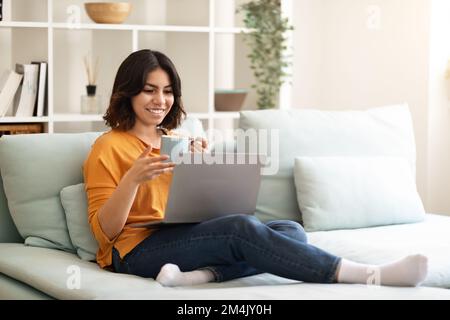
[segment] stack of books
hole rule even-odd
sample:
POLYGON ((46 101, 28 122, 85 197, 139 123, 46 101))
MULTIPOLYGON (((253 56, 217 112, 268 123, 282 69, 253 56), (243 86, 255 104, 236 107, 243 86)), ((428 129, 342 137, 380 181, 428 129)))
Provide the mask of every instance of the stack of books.
POLYGON ((28 64, 16 64, 15 71, 11 70, 5 71, 0 79, 0 118, 8 114, 17 117, 30 117, 35 116, 39 117, 43 116, 47 103, 47 63, 39 61, 28 64))

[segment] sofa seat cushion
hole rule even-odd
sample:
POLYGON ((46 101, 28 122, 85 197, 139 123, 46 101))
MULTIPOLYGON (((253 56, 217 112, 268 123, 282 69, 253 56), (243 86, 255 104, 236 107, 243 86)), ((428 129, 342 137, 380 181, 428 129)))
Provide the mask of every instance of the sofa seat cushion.
POLYGON ((430 214, 426 214, 424 222, 348 230, 321 231, 308 233, 309 242, 334 254, 358 262, 372 264, 380 264, 395 260, 409 254, 421 253, 429 257, 429 271, 423 285, 433 287, 450 288, 450 260, 449 256, 450 248, 450 217, 430 214))
POLYGON ((51 297, 39 291, 23 282, 17 280, 0 273, 0 300, 51 300, 51 297))
POLYGON ((196 299, 219 300, 254 299, 262 300, 281 299, 337 299, 400 299, 450 299, 450 290, 423 287, 413 288, 382 287, 375 290, 364 285, 336 284, 312 284, 299 282, 267 274, 256 275, 223 283, 211 283, 189 287, 165 288, 153 280, 130 275, 112 273, 101 269, 94 263, 81 260, 74 254, 52 249, 25 246, 21 244, 12 244, 0 243, 0 272, 25 283, 57 299, 122 299, 183 300, 196 299), (80 275, 79 287, 74 278, 76 274, 80 275))
POLYGON ((309 284, 278 277, 267 273, 239 279, 223 283, 211 283, 190 287, 164 288, 152 279, 147 279, 129 275, 112 273, 101 269, 94 263, 81 260, 74 254, 58 250, 25 246, 21 244, 0 244, 0 273, 23 282, 53 297, 60 299, 222 299, 334 299, 408 299, 450 299, 450 290, 425 286, 434 286, 449 287, 450 279, 450 267, 447 255, 449 251, 450 235, 446 231, 450 226, 450 218, 429 215, 425 221, 417 224, 399 225, 389 227, 309 233, 310 243, 320 246, 348 258, 363 262, 382 263, 399 257, 409 252, 420 250, 430 258, 430 272, 423 287, 412 288, 381 287, 376 290, 365 285, 335 284, 309 284), (75 280, 80 274, 79 283, 75 280))

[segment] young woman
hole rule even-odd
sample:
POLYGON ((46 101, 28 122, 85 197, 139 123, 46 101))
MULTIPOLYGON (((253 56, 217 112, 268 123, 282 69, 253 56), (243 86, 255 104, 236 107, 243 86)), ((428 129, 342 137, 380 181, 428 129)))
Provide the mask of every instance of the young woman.
MULTIPOLYGON (((406 286, 415 286, 425 279, 427 271, 427 258, 421 255, 411 255, 385 265, 376 266, 360 264, 340 258, 308 244, 305 233, 300 224, 292 221, 274 221, 263 223, 251 216, 236 214, 200 223, 158 228, 135 228, 132 224, 163 219, 174 163, 161 162, 169 157, 159 153, 161 136, 178 127, 185 113, 181 97, 181 82, 175 67, 168 57, 158 51, 140 50, 129 55, 120 66, 115 79, 109 107, 104 118, 112 129, 97 139, 84 165, 84 175, 89 205, 89 223, 99 246, 97 261, 100 266, 117 272, 155 278, 164 286, 192 285, 213 281, 224 281, 265 272, 296 280, 320 283, 367 283, 369 277, 378 278, 381 285, 406 286)), ((206 141, 197 142, 196 149, 207 148, 206 141)))

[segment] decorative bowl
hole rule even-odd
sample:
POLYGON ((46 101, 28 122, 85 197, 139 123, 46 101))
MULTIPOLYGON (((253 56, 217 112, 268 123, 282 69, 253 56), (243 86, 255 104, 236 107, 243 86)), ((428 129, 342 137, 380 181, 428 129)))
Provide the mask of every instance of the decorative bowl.
POLYGON ((237 111, 241 110, 244 101, 248 92, 247 90, 243 89, 236 89, 232 90, 215 90, 215 111, 237 111))
POLYGON ((118 24, 123 23, 130 13, 132 7, 130 3, 124 2, 91 2, 89 3, 85 3, 85 9, 87 14, 94 22, 99 23, 114 24, 118 24))

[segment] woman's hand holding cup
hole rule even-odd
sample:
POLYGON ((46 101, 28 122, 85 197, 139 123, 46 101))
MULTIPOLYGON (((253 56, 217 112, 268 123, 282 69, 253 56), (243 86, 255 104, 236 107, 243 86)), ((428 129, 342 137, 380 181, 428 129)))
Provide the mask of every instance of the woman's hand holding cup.
POLYGON ((208 147, 208 143, 206 139, 201 137, 196 137, 198 138, 191 138, 190 151, 193 152, 206 152, 208 147))

